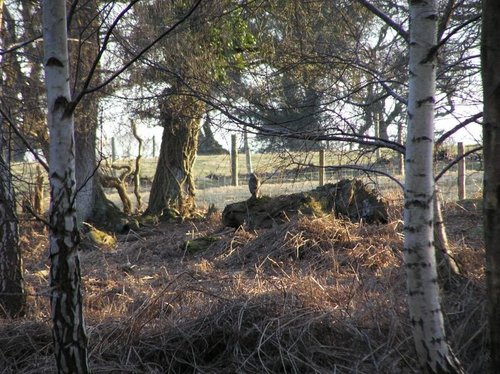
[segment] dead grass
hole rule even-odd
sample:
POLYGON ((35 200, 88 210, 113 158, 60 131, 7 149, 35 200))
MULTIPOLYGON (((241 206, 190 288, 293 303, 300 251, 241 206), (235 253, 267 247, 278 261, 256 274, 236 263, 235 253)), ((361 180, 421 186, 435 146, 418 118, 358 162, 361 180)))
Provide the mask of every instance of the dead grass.
MULTIPOLYGON (((241 228, 235 231, 220 228, 220 215, 215 215, 211 220, 152 226, 119 237, 116 248, 82 252, 86 315, 90 339, 90 365, 95 373, 418 373, 405 302, 405 279, 401 256, 402 236, 397 209, 394 205, 393 223, 379 226, 356 224, 329 216, 322 218, 302 216, 270 229, 251 231, 241 228), (191 253, 182 245, 187 240, 208 234, 221 238, 202 252, 191 253)), ((481 221, 480 213, 472 212, 467 216, 451 204, 447 208, 449 229, 455 252, 467 271, 467 277, 443 290, 443 305, 451 344, 468 373, 486 373, 487 367, 483 247, 477 228, 481 221)), ((30 314, 26 319, 13 321, 0 320, 0 373, 38 373, 55 371, 50 342, 50 320, 47 290, 46 233, 39 227, 24 225, 22 239, 26 268, 26 281, 29 291, 30 314)))

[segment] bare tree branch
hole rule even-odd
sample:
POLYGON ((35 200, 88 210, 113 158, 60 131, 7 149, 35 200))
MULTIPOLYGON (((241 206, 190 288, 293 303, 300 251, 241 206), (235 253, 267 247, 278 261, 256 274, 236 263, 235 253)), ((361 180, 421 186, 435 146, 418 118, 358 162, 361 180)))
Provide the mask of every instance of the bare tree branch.
MULTIPOLYGON (((148 51, 162 39, 171 32, 188 19, 194 12, 198 7, 202 0, 197 0, 188 12, 178 21, 161 34, 148 45, 144 48, 128 62, 125 64, 117 71, 102 83, 94 87, 87 88, 81 92, 75 101, 78 103, 84 95, 94 92, 104 87, 113 81, 119 76, 128 68, 144 55, 148 51)), ((90 83, 91 77, 88 80, 90 83)), ((139 0, 135 0, 135 2, 139 0)))
POLYGON ((481 15, 477 15, 456 27, 452 30, 442 39, 441 39, 436 47, 438 48, 442 46, 447 43, 449 39, 461 30, 470 24, 480 20, 481 19, 481 15))
POLYGON ((404 189, 404 185, 396 178, 392 175, 383 171, 375 169, 369 168, 359 165, 341 165, 339 166, 328 166, 324 168, 327 170, 339 170, 346 169, 359 170, 368 173, 372 173, 381 175, 390 179, 394 182, 402 189, 404 189))
POLYGON ((438 33, 437 40, 440 41, 447 27, 455 6, 455 0, 448 0, 448 1, 443 11, 443 15, 442 15, 438 25, 438 33))
POLYGON ((437 182, 447 171, 461 160, 474 153, 479 151, 483 149, 483 147, 482 146, 478 146, 466 152, 461 156, 459 156, 454 159, 448 164, 437 174, 435 178, 435 182, 437 182))
POLYGON ((294 139, 324 141, 335 141, 350 142, 362 145, 391 149, 400 153, 405 153, 405 147, 397 142, 392 141, 370 136, 351 133, 347 134, 340 131, 336 134, 309 133, 301 133, 272 129, 259 126, 251 122, 245 121, 233 114, 222 105, 218 104, 212 99, 203 98, 198 95, 194 95, 198 98, 222 113, 237 124, 256 130, 259 134, 276 137, 285 137, 294 139))
POLYGON ((48 172, 49 168, 47 164, 38 154, 33 148, 23 135, 17 128, 12 120, 3 109, 3 108, 0 107, 0 113, 4 118, 8 124, 9 126, 19 138, 22 142, 27 148, 44 169, 48 172))
POLYGON ((26 46, 32 43, 43 40, 42 39, 42 35, 41 34, 26 40, 10 46, 6 49, 4 50, 0 50, 0 56, 6 54, 13 52, 26 46))
POLYGON ((464 127, 471 123, 476 122, 483 116, 483 112, 481 112, 476 114, 464 121, 460 123, 448 131, 446 132, 435 141, 435 145, 436 147, 440 145, 447 139, 459 130, 464 127))
POLYGON ((394 30, 407 42, 409 42, 409 33, 400 25, 395 22, 381 10, 367 0, 357 0, 358 2, 378 17, 382 20, 394 30))
MULTIPOLYGON (((107 31, 102 44, 96 57, 93 62, 86 79, 80 92, 77 97, 73 101, 73 108, 75 107, 85 94, 96 91, 93 89, 88 91, 88 88, 93 78, 95 72, 103 55, 106 50, 113 31, 120 21, 128 12, 139 0, 133 0, 120 12, 111 25, 107 31)), ((100 85, 96 89, 101 88, 108 84, 118 76, 113 75, 111 80, 109 80, 100 85)), ((120 75, 126 68, 121 70, 120 75)), ((131 64, 135 60, 132 60, 131 64)))

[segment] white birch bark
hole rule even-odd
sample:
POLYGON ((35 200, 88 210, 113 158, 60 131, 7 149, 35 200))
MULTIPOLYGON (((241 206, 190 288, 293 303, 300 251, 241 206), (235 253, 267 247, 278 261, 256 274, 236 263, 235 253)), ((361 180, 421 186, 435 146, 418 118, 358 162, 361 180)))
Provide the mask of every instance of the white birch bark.
POLYGON ((73 107, 70 95, 65 0, 44 0, 42 3, 43 11, 44 63, 48 110, 48 121, 50 136, 49 176, 51 191, 49 239, 51 267, 50 278, 54 349, 59 373, 88 373, 87 354, 87 339, 82 309, 81 279, 78 252, 79 234, 77 226, 75 203, 75 156, 73 107))
POLYGON ((434 181, 432 163, 434 128, 434 104, 436 68, 437 22, 437 6, 435 0, 410 0, 410 45, 409 70, 408 127, 406 150, 405 202, 404 213, 405 232, 404 245, 404 258, 407 275, 408 301, 414 339, 420 365, 422 370, 429 373, 452 373, 461 372, 458 364, 446 341, 443 318, 440 302, 433 233, 433 205, 434 181))

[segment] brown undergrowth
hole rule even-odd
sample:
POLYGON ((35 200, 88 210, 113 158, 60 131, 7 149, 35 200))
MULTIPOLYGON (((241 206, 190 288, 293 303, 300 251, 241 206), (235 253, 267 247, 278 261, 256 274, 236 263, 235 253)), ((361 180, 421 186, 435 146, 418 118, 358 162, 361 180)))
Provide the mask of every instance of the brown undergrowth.
MULTIPOLYGON (((396 214, 388 225, 355 224, 340 218, 299 216, 280 226, 256 231, 222 229, 219 215, 209 220, 152 226, 118 237, 116 247, 81 252, 86 316, 89 334, 89 359, 93 373, 418 373, 405 300, 405 277, 402 265, 402 226, 396 214), (209 248, 192 254, 184 242, 207 235, 219 238, 209 248)), ((477 212, 468 212, 465 221, 459 207, 449 206, 447 210, 450 235, 455 253, 467 272, 465 277, 443 290, 443 303, 450 342, 469 374, 487 372, 485 314, 483 280, 483 245, 477 231, 481 218, 477 212)), ((25 227, 22 238, 30 312, 24 320, 0 320, 0 373, 38 373, 55 371, 51 345, 47 279, 48 274, 46 233, 39 227, 25 227)))

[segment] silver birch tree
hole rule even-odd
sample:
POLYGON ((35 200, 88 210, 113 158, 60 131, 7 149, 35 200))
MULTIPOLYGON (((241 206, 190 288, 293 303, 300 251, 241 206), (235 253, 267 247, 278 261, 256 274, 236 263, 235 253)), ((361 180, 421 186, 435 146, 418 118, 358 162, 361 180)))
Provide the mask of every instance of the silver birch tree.
POLYGON ((440 302, 433 232, 433 213, 434 183, 432 159, 433 151, 434 126, 437 38, 437 5, 435 0, 409 0, 410 18, 409 90, 408 99, 408 129, 406 147, 406 164, 404 208, 404 259, 407 275, 408 301, 412 330, 419 362, 423 371, 429 373, 456 373, 462 371, 446 340, 443 317, 440 302))
POLYGON ((488 298, 490 341, 492 372, 498 372, 500 368, 500 249, 498 244, 500 240, 500 199, 499 195, 500 187, 500 51, 498 47, 500 43, 500 35, 497 28, 500 23, 500 2, 493 0, 483 0, 482 23, 481 58, 483 89, 484 120, 483 125, 483 150, 485 166, 484 173, 484 230, 486 253, 486 278, 488 298))
POLYGON ((83 315, 80 268, 78 252, 79 236, 75 205, 75 154, 74 131, 74 105, 71 100, 69 81, 69 63, 67 43, 66 8, 65 0, 44 0, 42 4, 43 12, 44 64, 48 111, 48 122, 50 135, 49 146, 49 174, 51 193, 49 220, 49 254, 51 262, 50 279, 54 350, 59 373, 88 373, 87 352, 87 337, 83 315))

